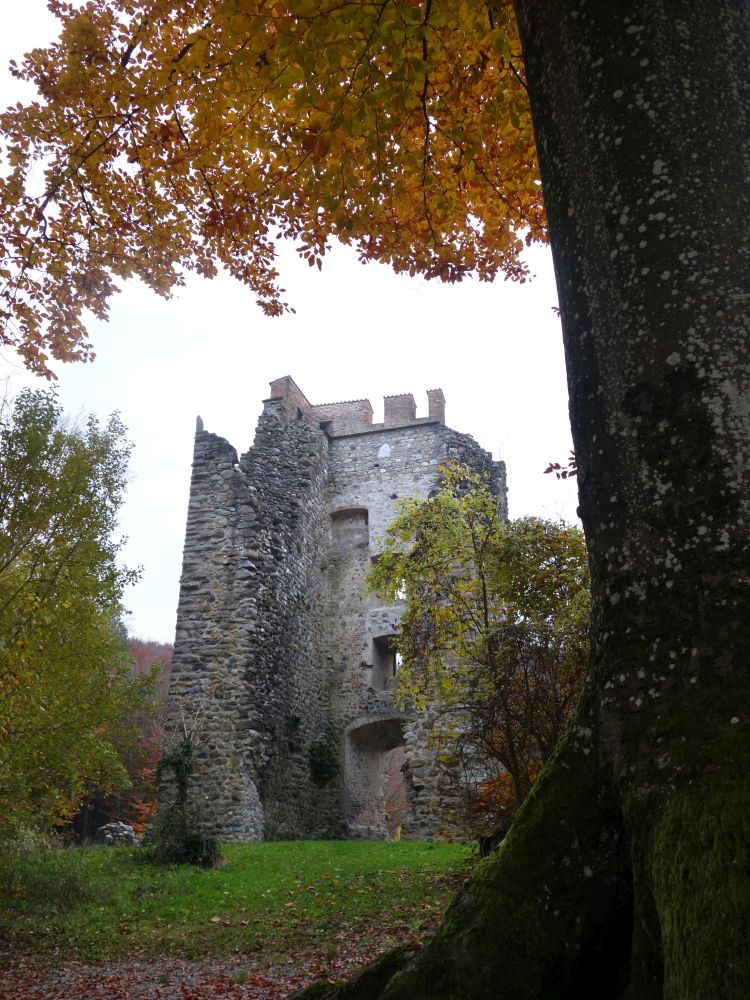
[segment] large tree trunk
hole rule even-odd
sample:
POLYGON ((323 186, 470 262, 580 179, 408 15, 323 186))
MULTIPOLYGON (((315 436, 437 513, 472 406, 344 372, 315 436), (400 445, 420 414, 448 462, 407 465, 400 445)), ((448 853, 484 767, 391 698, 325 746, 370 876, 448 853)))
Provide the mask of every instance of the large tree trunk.
POLYGON ((568 365, 572 426, 580 474, 580 504, 592 563, 594 648, 590 717, 601 782, 612 782, 621 813, 635 892, 630 997, 745 997, 750 989, 748 845, 750 769, 749 651, 750 362, 750 6, 738 0, 647 0, 638 3, 521 1, 517 3, 552 235, 568 365))
POLYGON ((582 516, 589 545, 593 580, 593 664, 574 727, 522 810, 500 851, 485 862, 454 903, 436 938, 385 989, 387 1000, 510 998, 626 997, 630 1000, 744 1000, 750 992, 750 715, 748 673, 750 622, 748 530, 750 499, 750 238, 750 6, 743 0, 516 0, 545 189, 563 321, 582 516))

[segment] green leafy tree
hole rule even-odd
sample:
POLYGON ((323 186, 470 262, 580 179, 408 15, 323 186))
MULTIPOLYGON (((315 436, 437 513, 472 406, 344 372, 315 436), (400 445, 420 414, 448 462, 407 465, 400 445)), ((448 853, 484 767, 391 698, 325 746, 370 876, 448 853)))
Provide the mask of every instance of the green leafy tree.
POLYGON ((129 655, 121 626, 123 588, 134 574, 117 566, 116 516, 123 496, 129 448, 122 423, 115 415, 102 427, 91 417, 82 429, 65 426, 62 409, 53 392, 24 390, 2 415, 0 426, 0 837, 8 841, 20 827, 46 827, 70 813, 82 793, 95 788, 105 790, 128 780, 117 753, 127 736, 125 720, 144 704, 150 681, 128 679, 129 655))
POLYGON ((139 836, 143 835, 156 814, 157 796, 156 766, 163 753, 166 709, 173 645, 128 636, 127 643, 131 663, 130 677, 150 678, 155 684, 150 704, 137 712, 131 719, 134 739, 120 756, 129 778, 129 785, 119 785, 109 796, 97 793, 81 802, 71 824, 77 836, 84 840, 90 840, 99 826, 117 819, 131 825, 139 836))
POLYGON ((549 759, 575 706, 588 656, 589 591, 587 557, 582 531, 564 524, 529 517, 508 523, 501 517, 497 499, 478 474, 463 466, 445 467, 443 487, 430 499, 406 498, 382 541, 382 551, 370 574, 370 585, 391 600, 406 599, 396 644, 402 657, 394 697, 437 712, 436 736, 445 768, 461 771, 470 813, 484 821, 479 828, 506 827, 509 818, 524 800, 542 766, 549 759))

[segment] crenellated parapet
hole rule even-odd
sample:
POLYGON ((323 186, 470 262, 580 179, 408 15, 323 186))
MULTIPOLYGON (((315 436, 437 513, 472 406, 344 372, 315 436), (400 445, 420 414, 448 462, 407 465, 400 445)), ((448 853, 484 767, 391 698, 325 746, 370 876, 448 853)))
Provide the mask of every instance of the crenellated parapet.
POLYGON ((285 408, 292 414, 318 424, 331 437, 339 437, 362 433, 376 433, 386 428, 402 427, 435 422, 445 424, 445 398, 441 389, 427 390, 428 416, 417 417, 417 405, 412 393, 384 396, 384 422, 373 423, 373 407, 368 399, 357 399, 318 404, 311 404, 290 376, 285 376, 270 383, 270 398, 263 403, 270 406, 276 401, 282 401, 285 408))

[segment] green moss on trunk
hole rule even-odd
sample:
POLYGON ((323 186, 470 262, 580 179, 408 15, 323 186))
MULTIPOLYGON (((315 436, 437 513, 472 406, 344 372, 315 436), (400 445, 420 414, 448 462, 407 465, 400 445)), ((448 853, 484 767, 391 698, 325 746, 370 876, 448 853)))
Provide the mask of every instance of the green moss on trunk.
POLYGON ((450 908, 437 935, 408 967, 395 977, 383 995, 384 1000, 414 1000, 415 996, 454 1000, 506 997, 553 999, 577 995, 584 982, 598 998, 615 997, 621 989, 623 969, 627 969, 632 911, 628 866, 621 819, 613 791, 603 777, 587 744, 571 734, 519 813, 500 849, 480 864, 450 908))
POLYGON ((750 950, 745 946, 750 932, 750 792, 747 779, 750 748, 740 717, 746 718, 745 693, 726 682, 713 690, 707 682, 702 696, 691 701, 677 684, 672 697, 632 715, 616 734, 589 723, 603 702, 590 692, 556 757, 540 778, 499 850, 479 865, 450 908, 434 939, 378 993, 361 993, 354 982, 347 987, 346 1000, 501 1000, 578 1000, 584 994, 607 1000, 688 1000, 711 997, 745 1000, 750 982, 750 950))
POLYGON ((745 770, 737 769, 733 775, 709 773, 664 796, 657 811, 635 810, 640 831, 634 835, 632 847, 636 889, 635 898, 634 956, 628 1000, 683 1000, 694 997, 719 997, 729 1000, 746 1000, 750 978, 750 883, 747 876, 750 871, 750 797, 745 770))

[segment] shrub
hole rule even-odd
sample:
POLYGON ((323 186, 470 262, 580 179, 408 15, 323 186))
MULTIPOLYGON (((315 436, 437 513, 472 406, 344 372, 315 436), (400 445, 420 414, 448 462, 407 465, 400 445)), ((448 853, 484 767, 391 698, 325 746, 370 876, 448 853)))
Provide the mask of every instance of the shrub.
POLYGON ((156 775, 160 782, 166 772, 171 772, 176 788, 175 800, 163 807, 149 835, 151 857, 154 861, 171 864, 193 864, 208 868, 217 867, 222 858, 218 840, 201 828, 200 821, 188 803, 190 781, 193 773, 199 739, 196 728, 191 730, 183 723, 182 732, 170 741, 156 769, 156 775))

